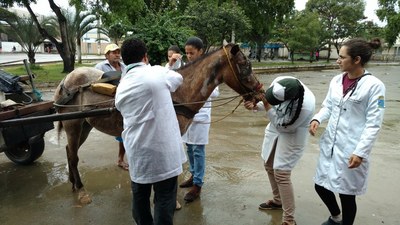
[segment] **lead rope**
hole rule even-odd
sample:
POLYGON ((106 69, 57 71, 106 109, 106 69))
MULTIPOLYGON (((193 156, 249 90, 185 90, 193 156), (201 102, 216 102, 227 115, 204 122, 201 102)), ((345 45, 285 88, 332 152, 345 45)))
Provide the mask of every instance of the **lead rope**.
POLYGON ((221 118, 213 121, 207 122, 193 122, 191 123, 205 124, 209 124, 219 122, 226 118, 235 112, 238 107, 240 106, 243 101, 243 99, 241 99, 238 104, 232 111, 221 118))

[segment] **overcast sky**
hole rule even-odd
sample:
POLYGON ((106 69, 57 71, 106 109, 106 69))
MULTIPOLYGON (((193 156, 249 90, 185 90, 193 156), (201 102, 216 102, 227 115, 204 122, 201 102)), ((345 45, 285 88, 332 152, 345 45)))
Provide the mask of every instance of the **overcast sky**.
MULTIPOLYGON (((372 20, 380 25, 383 25, 383 23, 379 21, 379 20, 376 15, 375 10, 378 9, 378 5, 377 0, 364 0, 366 3, 366 7, 364 15, 368 16, 367 20, 372 20)), ((37 0, 37 4, 31 4, 31 6, 34 12, 36 12, 47 15, 51 14, 52 12, 49 6, 48 0, 37 0)), ((298 10, 303 10, 307 1, 308 0, 295 0, 295 8, 298 10)), ((64 8, 68 7, 68 0, 54 0, 55 3, 64 8)))

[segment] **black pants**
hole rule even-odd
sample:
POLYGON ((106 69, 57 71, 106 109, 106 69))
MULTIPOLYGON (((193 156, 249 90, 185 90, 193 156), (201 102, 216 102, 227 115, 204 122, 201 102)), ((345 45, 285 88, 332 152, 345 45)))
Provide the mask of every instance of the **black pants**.
POLYGON ((131 181, 131 185, 133 196, 132 205, 132 214, 134 219, 138 225, 173 225, 173 217, 175 210, 176 205, 177 187, 177 176, 165 180, 151 184, 139 184, 131 181), (151 212, 150 202, 151 190, 152 186, 154 190, 154 222, 151 212))
MULTIPOLYGON (((340 202, 341 200, 342 212, 342 225, 353 225, 354 222, 357 209, 356 201, 355 199, 355 195, 351 195, 339 194, 340 202)), ((328 190, 323 187, 316 184, 315 185, 315 189, 318 194, 326 206, 327 206, 329 211, 332 216, 336 216, 340 214, 341 212, 337 203, 336 198, 333 192, 328 190)))

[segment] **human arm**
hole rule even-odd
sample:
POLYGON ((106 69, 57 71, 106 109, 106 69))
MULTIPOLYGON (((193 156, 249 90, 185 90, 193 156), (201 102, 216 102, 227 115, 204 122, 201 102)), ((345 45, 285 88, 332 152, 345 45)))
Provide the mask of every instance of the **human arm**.
POLYGON ((170 70, 166 71, 167 86, 168 84, 169 89, 171 92, 175 92, 176 89, 183 83, 183 79, 182 75, 178 73, 173 70, 170 70))
POLYGON ((330 118, 333 103, 332 98, 332 89, 336 87, 335 86, 336 79, 335 78, 331 80, 329 88, 326 96, 323 102, 322 103, 320 111, 311 119, 309 129, 309 133, 314 136, 316 132, 319 127, 320 123, 330 118))
POLYGON ((365 110, 365 123, 361 132, 360 139, 358 142, 353 154, 358 156, 362 158, 368 158, 372 149, 372 147, 377 137, 383 121, 384 110, 385 88, 383 83, 377 79, 371 79, 370 83, 372 84, 368 89, 368 99, 367 107, 365 110))

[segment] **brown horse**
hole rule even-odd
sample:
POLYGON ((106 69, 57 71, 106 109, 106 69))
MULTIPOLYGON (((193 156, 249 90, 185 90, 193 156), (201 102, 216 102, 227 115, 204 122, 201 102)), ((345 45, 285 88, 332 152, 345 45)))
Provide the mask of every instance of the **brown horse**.
MULTIPOLYGON (((221 83, 225 83, 238 93, 249 99, 255 94, 262 92, 261 85, 252 72, 251 63, 241 51, 238 45, 229 44, 209 53, 177 70, 183 77, 183 83, 172 96, 173 101, 180 106, 176 107, 177 116, 182 134, 186 131, 194 116, 200 109, 216 87, 221 83), (184 104, 196 102, 194 104, 184 104)), ((100 94, 93 92, 91 88, 86 88, 87 84, 95 82, 100 78, 103 72, 93 68, 85 67, 76 69, 66 76, 64 80, 60 83, 55 92, 54 101, 60 103, 65 104, 57 108, 58 113, 74 112, 96 108, 114 107, 114 98, 109 96, 100 94)), ((84 191, 78 169, 78 149, 84 143, 93 127, 100 131, 113 136, 120 136, 123 129, 122 120, 122 115, 117 111, 113 111, 111 115, 59 121, 59 131, 64 128, 67 138, 67 144, 66 148, 69 170, 69 179, 72 184, 73 191, 84 191)), ((90 200, 83 200, 90 202, 90 200)))

